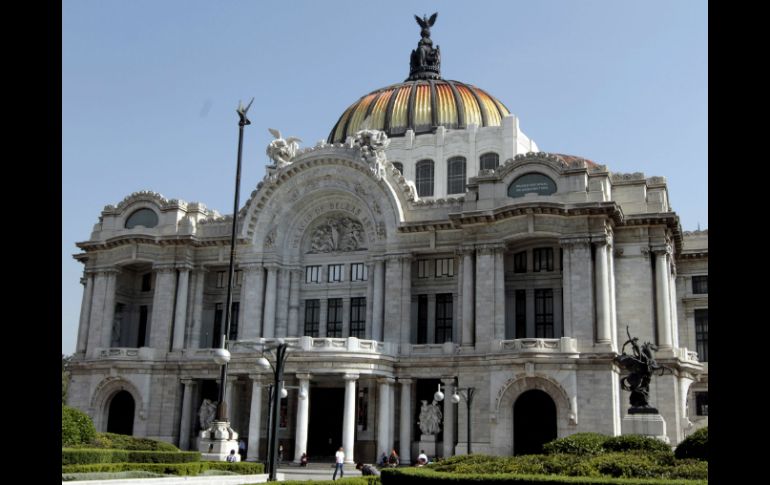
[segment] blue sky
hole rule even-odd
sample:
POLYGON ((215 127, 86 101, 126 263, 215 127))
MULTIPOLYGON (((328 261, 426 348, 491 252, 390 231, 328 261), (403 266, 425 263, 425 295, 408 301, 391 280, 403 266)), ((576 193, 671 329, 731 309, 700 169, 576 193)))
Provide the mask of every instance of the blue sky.
POLYGON ((74 352, 82 293, 82 265, 72 259, 76 242, 87 240, 105 204, 116 204, 134 191, 152 190, 171 198, 202 202, 222 213, 231 213, 237 144, 237 102, 255 97, 243 145, 242 203, 263 177, 270 126, 302 139, 306 147, 326 137, 345 108, 368 92, 407 78, 410 52, 419 40, 419 29, 412 15, 439 13, 431 38, 442 48, 442 77, 476 85, 497 97, 519 118, 521 128, 543 151, 584 156, 619 172, 639 172, 667 177, 671 203, 686 231, 708 226, 707 181, 708 153, 707 2, 699 0, 649 0, 642 2, 607 0, 443 1, 332 1, 68 0, 62 6, 62 353, 74 352))

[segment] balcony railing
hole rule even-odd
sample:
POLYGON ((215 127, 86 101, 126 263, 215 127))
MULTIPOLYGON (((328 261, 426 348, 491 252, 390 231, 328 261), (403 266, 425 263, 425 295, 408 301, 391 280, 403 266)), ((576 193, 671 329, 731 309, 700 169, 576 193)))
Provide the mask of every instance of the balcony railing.
MULTIPOLYGON (((314 337, 302 336, 304 337, 286 338, 281 339, 286 343, 295 348, 296 351, 307 352, 324 352, 377 354, 396 355, 399 344, 360 339, 355 337, 339 338, 314 337)), ((278 339, 259 338, 252 340, 242 340, 231 343, 230 349, 233 354, 254 352, 258 346, 254 344, 263 344, 268 345, 276 343, 278 339)))

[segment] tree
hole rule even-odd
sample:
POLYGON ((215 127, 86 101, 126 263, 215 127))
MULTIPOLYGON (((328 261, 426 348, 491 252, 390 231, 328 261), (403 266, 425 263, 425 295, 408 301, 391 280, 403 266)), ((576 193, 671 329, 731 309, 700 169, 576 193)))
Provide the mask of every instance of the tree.
POLYGON ((72 355, 66 356, 62 353, 62 404, 66 403, 68 387, 70 378, 70 373, 69 369, 72 357, 72 355))

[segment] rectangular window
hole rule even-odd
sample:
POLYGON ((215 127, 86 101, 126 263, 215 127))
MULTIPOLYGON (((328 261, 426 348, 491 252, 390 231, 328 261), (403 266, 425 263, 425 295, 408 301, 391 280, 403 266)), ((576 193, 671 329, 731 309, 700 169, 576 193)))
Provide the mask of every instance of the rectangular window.
POLYGON ((447 173, 447 194, 460 194, 465 192, 466 178, 466 162, 464 157, 454 157, 448 160, 447 173))
POLYGON ((533 271, 537 272, 546 271, 553 271, 554 263, 553 252, 553 248, 537 248, 533 250, 533 271))
POLYGON ((695 321, 696 343, 696 349, 698 356, 699 362, 708 362, 708 309, 696 309, 694 312, 695 321))
POLYGON ((215 309, 214 316, 213 331, 212 348, 217 348, 221 347, 222 320, 223 318, 223 303, 215 303, 215 309))
POLYGON ((327 337, 332 338, 342 338, 342 299, 340 298, 328 299, 327 324, 327 337))
POLYGON ((695 392, 696 404, 696 415, 701 416, 708 416, 708 392, 695 392))
POLYGON ((527 273, 527 251, 522 251, 514 254, 514 273, 527 273))
POLYGON ((421 259, 417 261, 417 274, 418 278, 426 278, 430 277, 430 260, 425 259, 421 259))
POLYGON ((367 273, 367 266, 363 263, 352 263, 351 266, 351 272, 350 281, 366 281, 368 276, 367 273))
POLYGON ((320 281, 321 266, 306 266, 306 283, 319 283, 320 281))
POLYGON ((312 299, 310 300, 305 300, 305 312, 304 335, 312 337, 319 337, 320 300, 316 299, 312 299))
POLYGON ((426 344, 427 342, 428 309, 428 302, 427 295, 418 295, 417 336, 417 344, 426 344))
POLYGON ((224 288, 226 283, 226 277, 227 272, 225 271, 218 271, 216 274, 216 287, 219 288, 224 288))
POLYGON ((440 259, 435 259, 435 273, 436 277, 450 277, 454 276, 454 258, 444 258, 440 259))
POLYGON ((342 282, 343 266, 345 265, 340 264, 328 265, 328 277, 327 282, 342 282))
POLYGON ((137 342, 136 347, 142 347, 146 346, 146 333, 149 313, 147 305, 143 305, 139 307, 139 324, 137 342))
POLYGON ((365 336, 366 301, 364 297, 351 298, 350 311, 350 336, 363 339, 365 336))
POLYGON ((553 303, 553 289, 537 289, 535 292, 535 314, 536 338, 554 338, 554 326, 553 303))
POLYGON ((692 276, 692 285, 694 294, 708 294, 708 276, 692 276))
POLYGON ((452 342, 453 307, 452 294, 436 294, 436 318, 435 343, 452 342))
POLYGON ((238 332, 239 305, 239 302, 231 302, 231 309, 230 330, 228 340, 237 340, 238 332))
POLYGON ((287 428, 288 424, 288 398, 281 398, 280 401, 280 412, 279 427, 283 429, 283 428, 287 428))
POLYGON ((143 275, 142 274, 141 291, 143 292, 147 292, 151 291, 151 285, 152 273, 147 273, 143 275))
POLYGON ((515 290, 515 330, 517 339, 526 338, 526 290, 515 290))
POLYGON ((368 405, 368 388, 364 387, 363 389, 359 388, 358 394, 357 417, 357 426, 362 430, 367 430, 368 412, 367 413, 368 405))

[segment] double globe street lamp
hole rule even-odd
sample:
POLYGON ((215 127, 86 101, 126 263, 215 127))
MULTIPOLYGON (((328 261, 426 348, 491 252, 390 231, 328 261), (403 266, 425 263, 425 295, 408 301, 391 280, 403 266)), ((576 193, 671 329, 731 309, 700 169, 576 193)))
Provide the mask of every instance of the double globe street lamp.
MULTIPOLYGON (((468 387, 462 388, 458 387, 458 382, 456 377, 455 380, 455 389, 454 394, 449 398, 453 404, 459 404, 461 398, 466 401, 467 411, 467 454, 471 454, 471 411, 472 403, 475 391, 475 387, 468 387)), ((442 401, 445 397, 444 393, 441 390, 441 384, 438 384, 438 389, 436 393, 434 393, 434 400, 438 402, 442 401)))

